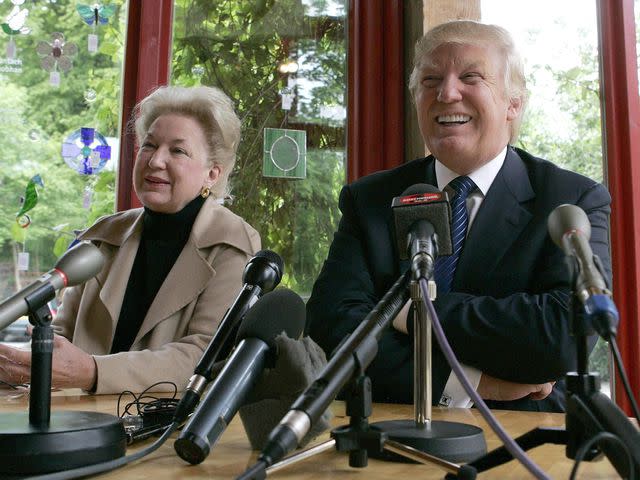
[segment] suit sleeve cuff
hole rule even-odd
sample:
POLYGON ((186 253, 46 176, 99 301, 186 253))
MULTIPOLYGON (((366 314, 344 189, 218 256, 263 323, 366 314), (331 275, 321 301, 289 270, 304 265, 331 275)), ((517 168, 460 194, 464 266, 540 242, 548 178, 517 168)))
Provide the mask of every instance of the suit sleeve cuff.
MULTIPOLYGON (((439 406, 454 408, 469 408, 474 405, 469 396, 464 389, 461 383, 453 371, 450 374, 442 395, 439 401, 439 406)), ((482 372, 472 367, 464 365, 461 365, 464 374, 475 391, 479 384, 482 372)))

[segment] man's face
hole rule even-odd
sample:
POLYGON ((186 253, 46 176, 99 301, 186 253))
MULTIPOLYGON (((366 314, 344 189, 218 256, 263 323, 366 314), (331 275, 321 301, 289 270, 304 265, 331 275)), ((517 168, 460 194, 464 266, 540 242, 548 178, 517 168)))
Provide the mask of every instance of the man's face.
POLYGON ((432 154, 450 169, 461 175, 470 173, 494 158, 509 143, 511 122, 517 118, 521 105, 519 100, 509 101, 505 92, 504 76, 505 62, 501 54, 491 46, 481 44, 469 45, 446 43, 437 48, 426 58, 425 66, 421 69, 420 82, 416 92, 416 105, 420 129, 425 143, 432 154))

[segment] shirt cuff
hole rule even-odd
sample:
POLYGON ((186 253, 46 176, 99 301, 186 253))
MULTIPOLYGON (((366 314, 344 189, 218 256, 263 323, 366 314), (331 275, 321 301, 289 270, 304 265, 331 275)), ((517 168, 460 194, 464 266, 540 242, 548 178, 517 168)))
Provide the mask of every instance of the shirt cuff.
MULTIPOLYGON (((453 371, 452 370, 446 384, 442 395, 438 405, 451 408, 469 408, 474 405, 471 399, 464 389, 461 383, 453 371)), ((481 371, 469 366, 461 365, 464 374, 475 391, 477 389, 482 373, 481 371)))

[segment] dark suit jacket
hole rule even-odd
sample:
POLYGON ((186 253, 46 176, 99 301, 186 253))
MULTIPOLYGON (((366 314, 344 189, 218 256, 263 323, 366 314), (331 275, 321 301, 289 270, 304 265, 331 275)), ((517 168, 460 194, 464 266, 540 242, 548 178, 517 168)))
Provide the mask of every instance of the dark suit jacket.
MULTIPOLYGON (((563 203, 578 204, 587 214, 592 225, 591 248, 601 258, 610 279, 610 256, 608 246, 608 221, 611 197, 601 184, 509 146, 505 161, 487 194, 469 231, 457 268, 451 292, 438 297, 435 306, 446 335, 460 362, 502 379, 524 383, 540 383, 562 379, 566 372, 576 368, 576 350, 569 323, 570 282, 564 254, 551 240, 547 232, 547 218, 554 208, 563 203)), ((390 201, 415 183, 437 184, 433 156, 413 161, 392 170, 375 173, 344 187, 340 196, 341 220, 326 260, 307 304, 307 330, 311 337, 330 354, 343 338, 355 329, 407 267, 406 262, 399 262, 390 201)), ((389 328, 379 343, 379 352, 367 371, 372 380, 374 401, 413 403, 413 337, 389 328)), ((541 401, 487 402, 493 408, 558 411, 565 407, 561 380, 547 399, 541 401)), ((438 402, 450 373, 450 368, 438 347, 434 344, 433 371, 433 400, 438 402)))

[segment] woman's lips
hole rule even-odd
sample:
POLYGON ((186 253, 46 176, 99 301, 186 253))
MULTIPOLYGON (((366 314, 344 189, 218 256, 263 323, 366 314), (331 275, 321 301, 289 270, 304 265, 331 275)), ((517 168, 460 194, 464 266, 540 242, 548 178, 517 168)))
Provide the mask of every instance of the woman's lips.
POLYGON ((144 180, 152 184, 163 185, 168 184, 170 183, 166 180, 156 177, 151 176, 147 176, 144 180))

